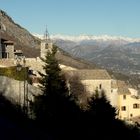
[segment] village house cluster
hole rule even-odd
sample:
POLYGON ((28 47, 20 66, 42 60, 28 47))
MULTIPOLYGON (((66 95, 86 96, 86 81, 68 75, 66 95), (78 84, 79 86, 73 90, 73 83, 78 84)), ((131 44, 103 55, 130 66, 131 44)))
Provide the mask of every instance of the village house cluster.
MULTIPOLYGON (((116 107, 118 114, 117 118, 131 122, 132 121, 136 121, 140 122, 139 120, 140 116, 140 99, 137 90, 130 87, 123 81, 112 79, 111 77, 105 69, 90 69, 92 70, 86 69, 81 69, 81 70, 64 65, 60 64, 61 69, 70 76, 78 76, 80 80, 86 88, 86 89, 91 95, 94 94, 95 90, 102 91, 102 89, 105 93, 107 98, 110 102, 112 106, 116 107)), ((0 67, 6 67, 17 64, 15 62, 18 57, 24 56, 23 55, 21 51, 16 51, 14 48, 14 42, 12 41, 2 39, 1 41, 0 56, 0 67), (10 64, 7 62, 10 61, 10 64), (4 62, 3 64, 3 60, 5 60, 4 62)), ((43 64, 40 58, 39 57, 37 58, 26 58, 26 65, 33 73, 33 85, 37 87, 38 86, 38 82, 37 78, 39 77, 37 71, 43 72, 42 66, 43 64)), ((53 45, 51 41, 42 40, 40 52, 40 56, 44 58, 47 51, 52 49, 53 45)))

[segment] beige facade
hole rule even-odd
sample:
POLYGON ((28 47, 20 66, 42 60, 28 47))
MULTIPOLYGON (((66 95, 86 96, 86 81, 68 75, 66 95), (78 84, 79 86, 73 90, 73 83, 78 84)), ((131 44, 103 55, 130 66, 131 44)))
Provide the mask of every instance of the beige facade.
POLYGON ((47 52, 52 50, 53 44, 51 41, 52 40, 46 40, 48 41, 44 40, 41 42, 40 55, 41 58, 45 58, 45 57, 47 53, 47 52))
POLYGON ((118 105, 119 111, 119 118, 125 120, 130 120, 134 117, 136 117, 140 115, 140 99, 136 98, 137 97, 130 95, 132 94, 126 95, 127 94, 122 94, 120 95, 119 96, 118 101, 119 107, 118 105))
POLYGON ((137 90, 132 88, 129 88, 124 81, 115 80, 113 81, 112 79, 112 93, 117 95, 114 101, 116 100, 116 103, 114 104, 118 111, 118 118, 124 120, 130 121, 135 117, 139 116, 140 114, 140 99, 139 99, 137 90))

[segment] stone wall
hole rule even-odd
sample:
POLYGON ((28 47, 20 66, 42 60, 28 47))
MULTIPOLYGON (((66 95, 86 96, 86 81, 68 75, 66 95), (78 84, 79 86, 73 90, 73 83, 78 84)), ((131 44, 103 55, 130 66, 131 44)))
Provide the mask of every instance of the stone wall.
POLYGON ((26 82, 28 81, 23 82, 25 81, 18 81, 4 76, 0 76, 0 92, 9 99, 13 101, 18 103, 19 104, 23 105, 24 100, 24 96, 26 98, 28 97, 29 100, 33 100, 33 95, 36 95, 41 93, 41 90, 38 88, 31 85, 26 82))

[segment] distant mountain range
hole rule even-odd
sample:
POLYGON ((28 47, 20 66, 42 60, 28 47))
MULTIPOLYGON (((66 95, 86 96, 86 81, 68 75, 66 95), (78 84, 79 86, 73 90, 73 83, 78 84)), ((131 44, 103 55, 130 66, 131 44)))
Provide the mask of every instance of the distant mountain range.
MULTIPOLYGON (((104 35, 100 36, 91 36, 85 35, 73 36, 53 35, 49 37, 54 41, 54 43, 59 47, 72 55, 95 63, 103 68, 119 72, 126 74, 133 74, 140 73, 140 38, 136 38, 120 37, 104 35)), ((41 38, 43 36, 39 35, 34 35, 41 38)))

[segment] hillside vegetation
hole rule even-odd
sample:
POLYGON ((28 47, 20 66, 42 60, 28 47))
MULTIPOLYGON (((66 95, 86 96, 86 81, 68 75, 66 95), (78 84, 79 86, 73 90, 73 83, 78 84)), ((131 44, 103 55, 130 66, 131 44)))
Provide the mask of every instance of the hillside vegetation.
POLYGON ((17 67, 13 66, 15 67, 8 67, 0 68, 0 76, 6 76, 14 79, 17 80, 23 81, 27 79, 28 71, 27 72, 28 68, 26 66, 24 69, 24 67, 19 71, 18 72, 17 67))

